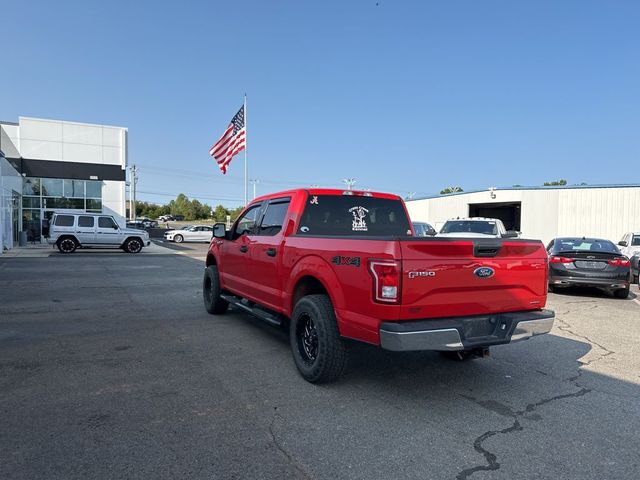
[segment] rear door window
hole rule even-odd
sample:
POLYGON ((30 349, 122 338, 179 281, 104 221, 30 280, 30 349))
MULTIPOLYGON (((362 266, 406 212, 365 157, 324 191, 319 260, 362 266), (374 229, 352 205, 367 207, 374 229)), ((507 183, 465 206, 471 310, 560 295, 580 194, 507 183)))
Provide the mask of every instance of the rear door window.
POLYGON ((267 207, 258 232, 259 235, 268 236, 273 236, 278 234, 282 229, 285 217, 289 207, 290 201, 286 200, 287 201, 276 202, 270 203, 267 207))
POLYGON ((78 221, 78 226, 81 227, 90 228, 94 227, 95 222, 94 221, 94 217, 90 216, 79 216, 78 221))
POLYGON ((299 235, 377 236, 406 236, 412 234, 406 212, 400 200, 351 195, 321 195, 315 196, 311 195, 307 200, 305 209, 298 228, 299 235))
POLYGON ((56 215, 55 226, 70 227, 74 225, 74 216, 72 215, 56 215))

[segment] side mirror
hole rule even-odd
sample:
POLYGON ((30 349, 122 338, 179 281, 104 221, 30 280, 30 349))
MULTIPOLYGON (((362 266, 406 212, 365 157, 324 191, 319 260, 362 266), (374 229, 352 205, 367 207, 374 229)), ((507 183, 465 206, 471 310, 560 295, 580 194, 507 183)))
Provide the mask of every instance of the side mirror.
POLYGON ((429 236, 435 236, 437 233, 435 229, 431 228, 432 229, 427 230, 426 235, 429 236))
POLYGON ((118 230, 119 228, 119 226, 118 225, 114 225, 112 228, 115 230, 118 230))
POLYGON ((508 231, 501 235, 502 238, 518 238, 518 232, 516 231, 508 231))
POLYGON ((628 245, 626 241, 620 241, 619 240, 618 245, 623 247, 627 247, 628 245))
POLYGON ((213 229, 213 236, 216 238, 225 238, 226 236, 226 230, 225 223, 215 223, 213 229))

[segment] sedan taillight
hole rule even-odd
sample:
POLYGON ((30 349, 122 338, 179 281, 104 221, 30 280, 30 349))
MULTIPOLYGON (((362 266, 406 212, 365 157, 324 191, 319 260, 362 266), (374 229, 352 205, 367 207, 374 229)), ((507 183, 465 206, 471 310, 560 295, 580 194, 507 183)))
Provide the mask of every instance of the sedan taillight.
POLYGON ((399 262, 388 260, 369 260, 369 270, 373 278, 373 290, 374 300, 378 302, 391 303, 399 303, 400 299, 401 277, 401 268, 399 262))
POLYGON ((550 259, 550 263, 560 263, 565 264, 572 263, 574 260, 570 258, 558 256, 551 256, 550 259))
POLYGON ((625 258, 617 258, 608 261, 608 264, 614 266, 618 266, 629 267, 630 265, 630 260, 629 260, 625 258))

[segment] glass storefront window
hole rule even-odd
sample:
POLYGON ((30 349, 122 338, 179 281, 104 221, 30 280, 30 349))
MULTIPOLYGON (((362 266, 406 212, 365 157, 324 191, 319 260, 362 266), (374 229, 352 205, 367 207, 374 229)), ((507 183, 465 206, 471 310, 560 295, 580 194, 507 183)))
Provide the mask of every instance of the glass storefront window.
POLYGON ((86 199, 86 210, 89 212, 93 212, 102 213, 102 201, 99 199, 88 199, 90 198, 86 199))
POLYGON ((23 196, 22 198, 23 208, 41 208, 40 199, 40 197, 27 196, 23 196))
POLYGON ((23 186, 23 195, 33 195, 40 196, 40 191, 41 183, 39 178, 29 178, 24 179, 23 186))
POLYGON ((42 196, 63 197, 63 183, 62 179, 58 179, 42 178, 42 196))
POLYGON ((77 198, 85 198, 85 182, 82 180, 63 180, 64 192, 64 197, 77 198))
POLYGON ((41 210, 35 210, 23 209, 23 219, 22 226, 23 230, 27 232, 27 237, 28 241, 35 241, 40 239, 41 231, 41 210))
POLYGON ((102 198, 102 182, 96 181, 86 181, 86 198, 102 198))
POLYGON ((83 210, 85 207, 84 203, 84 199, 69 198, 59 197, 43 197, 43 208, 48 209, 79 209, 83 210))

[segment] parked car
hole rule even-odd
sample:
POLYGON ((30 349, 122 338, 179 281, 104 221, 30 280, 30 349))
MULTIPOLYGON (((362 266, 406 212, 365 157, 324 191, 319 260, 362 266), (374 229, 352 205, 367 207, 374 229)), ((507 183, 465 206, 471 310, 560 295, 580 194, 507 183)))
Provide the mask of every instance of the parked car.
POLYGON ((554 312, 543 309, 546 302, 547 257, 543 244, 536 240, 520 240, 503 249, 503 238, 488 243, 477 238, 445 239, 417 243, 411 235, 410 223, 402 198, 391 194, 321 189, 298 189, 264 196, 251 201, 227 233, 222 222, 214 226, 215 240, 210 243, 203 280, 204 307, 210 314, 223 314, 230 304, 273 325, 288 326, 293 359, 303 378, 310 382, 328 382, 339 377, 347 361, 346 338, 360 341, 394 351, 436 350, 448 352, 460 360, 486 355, 490 346, 518 341, 549 332, 554 322, 554 312))
POLYGON ((447 220, 437 234, 438 237, 478 238, 513 238, 518 237, 518 233, 514 231, 507 231, 502 221, 494 218, 473 217, 471 218, 458 218, 447 220))
POLYGON ((149 236, 147 232, 137 229, 121 228, 115 218, 109 215, 85 213, 55 213, 52 219, 50 229, 50 234, 47 240, 50 244, 57 246, 60 252, 67 254, 75 252, 77 248, 93 247, 106 248, 118 247, 129 253, 139 253, 143 247, 150 245, 149 236))
POLYGON ((640 289, 640 254, 637 254, 630 258, 631 268, 632 283, 633 283, 637 282, 640 289))
POLYGON ((428 223, 424 222, 412 222, 412 224, 416 237, 420 237, 433 236, 437 233, 433 226, 428 223))
POLYGON ((628 297, 630 288, 630 260, 620 252, 618 248, 610 241, 605 239, 581 237, 563 237, 552 239, 547 248, 549 259, 549 291, 555 291, 560 288, 572 286, 587 287, 597 287, 611 292, 618 298, 624 299, 628 297))
POLYGON ((128 228, 141 230, 145 230, 145 227, 143 222, 141 221, 127 221, 126 223, 126 227, 128 228))
POLYGON ((640 232, 629 232, 624 234, 622 238, 618 243, 618 247, 621 253, 629 258, 630 258, 633 278, 632 281, 635 282, 638 278, 638 260, 640 257, 640 232))
POLYGON ((164 239, 178 243, 193 241, 192 242, 204 241, 208 242, 212 239, 213 227, 204 225, 196 225, 168 231, 164 235, 164 239))
POLYGON ((158 220, 162 222, 166 222, 175 220, 173 216, 171 215, 162 215, 158 217, 158 220))

